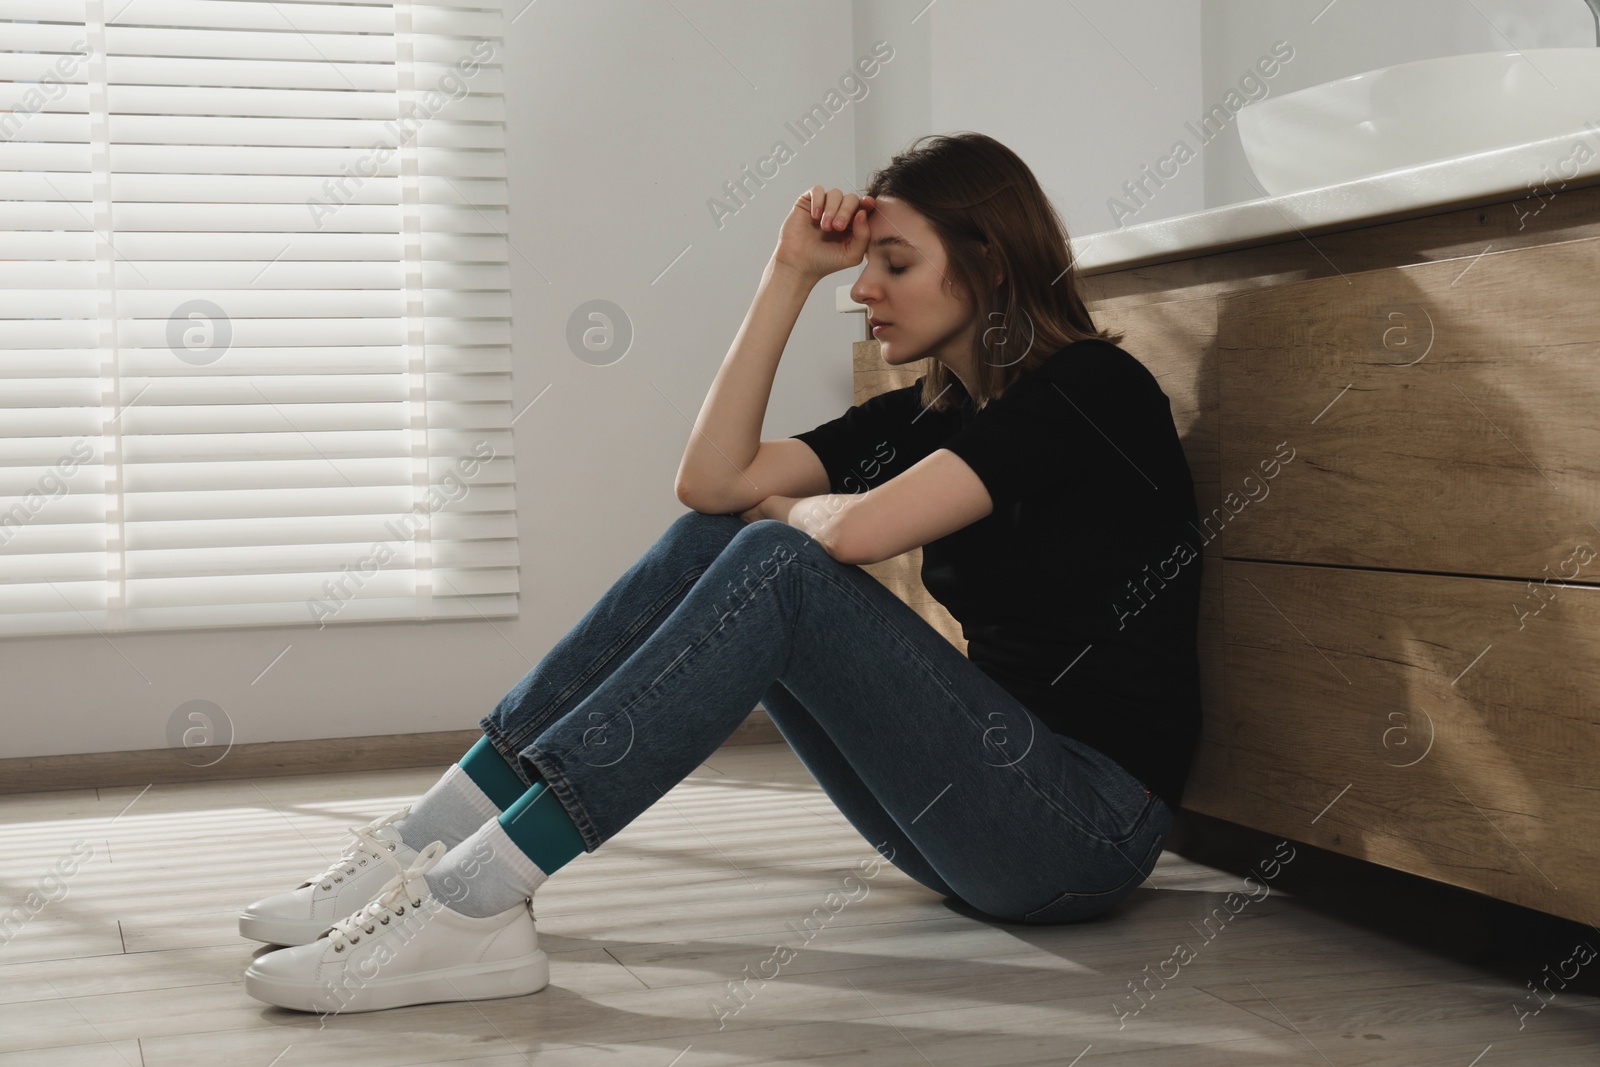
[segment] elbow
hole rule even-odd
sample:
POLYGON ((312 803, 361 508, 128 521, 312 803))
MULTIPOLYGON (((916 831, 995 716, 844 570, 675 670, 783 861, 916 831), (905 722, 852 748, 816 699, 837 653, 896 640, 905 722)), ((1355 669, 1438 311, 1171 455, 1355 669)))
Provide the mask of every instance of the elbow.
POLYGON ((687 506, 692 492, 684 471, 681 466, 674 477, 674 491, 676 498, 687 506))
MULTIPOLYGON (((807 530, 810 535, 830 557, 841 563, 861 566, 879 562, 882 557, 874 552, 875 546, 866 535, 871 529, 860 521, 862 516, 854 511, 865 499, 865 495, 843 496, 842 504, 807 530)), ((836 496, 828 498, 830 502, 841 499, 836 496)))
POLYGON ((879 561, 868 556, 855 553, 833 545, 825 543, 824 548, 835 560, 841 563, 857 566, 866 566, 879 561))
POLYGON ((702 514, 715 514, 704 503, 698 499, 693 489, 682 480, 675 481, 674 490, 676 499, 685 507, 702 514))
POLYGON ((842 528, 844 524, 840 523, 836 529, 824 532, 822 536, 816 538, 830 556, 839 562, 859 566, 863 566, 879 562, 880 558, 871 551, 871 546, 865 544, 842 528))
POLYGON ((738 513, 736 509, 712 501, 708 502, 683 492, 677 492, 676 496, 680 504, 692 511, 705 515, 721 515, 738 513))
POLYGON ((679 502, 691 511, 704 515, 711 515, 722 514, 724 513, 679 497, 679 502))
POLYGON ((865 566, 880 562, 880 560, 871 554, 858 552, 853 549, 829 543, 824 543, 825 550, 838 562, 856 566, 865 566))

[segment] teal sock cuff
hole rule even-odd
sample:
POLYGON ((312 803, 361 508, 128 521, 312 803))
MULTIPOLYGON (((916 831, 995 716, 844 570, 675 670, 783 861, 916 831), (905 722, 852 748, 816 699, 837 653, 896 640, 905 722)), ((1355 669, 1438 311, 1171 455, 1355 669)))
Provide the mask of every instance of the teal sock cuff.
POLYGON ((502 812, 516 802, 529 788, 492 745, 487 736, 480 738, 457 763, 463 770, 502 812))
POLYGON ((546 874, 550 874, 586 850, 584 840, 565 809, 545 783, 541 781, 522 795, 517 801, 503 811, 498 820, 505 834, 546 874))

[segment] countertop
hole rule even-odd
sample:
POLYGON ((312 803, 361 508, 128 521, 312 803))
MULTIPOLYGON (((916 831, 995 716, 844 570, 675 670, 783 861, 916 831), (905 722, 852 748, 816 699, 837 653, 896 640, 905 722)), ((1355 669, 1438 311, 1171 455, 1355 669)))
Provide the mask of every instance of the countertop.
MULTIPOLYGON (((1322 188, 1246 201, 1074 238, 1071 245, 1081 273, 1093 274, 1410 218, 1525 197, 1530 212, 1563 189, 1600 183, 1600 124, 1591 123, 1586 134, 1568 135, 1392 171, 1322 188)), ((866 307, 849 299, 849 283, 836 289, 836 308, 841 312, 864 312, 866 307)))

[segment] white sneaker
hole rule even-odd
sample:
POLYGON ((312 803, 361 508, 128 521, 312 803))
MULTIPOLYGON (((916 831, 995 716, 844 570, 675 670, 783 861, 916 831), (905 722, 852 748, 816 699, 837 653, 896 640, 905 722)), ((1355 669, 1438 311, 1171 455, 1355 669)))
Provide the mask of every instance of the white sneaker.
POLYGON ((422 851, 412 865, 388 883, 374 901, 332 926, 325 935, 307 944, 270 951, 256 958, 244 973, 245 991, 257 999, 284 1008, 320 1013, 363 1012, 424 1003, 501 998, 535 993, 548 985, 548 958, 539 947, 530 898, 497 915, 477 919, 461 914, 434 897, 423 876, 446 852, 443 842, 434 842, 422 851))
POLYGON ((363 827, 349 828, 354 839, 325 871, 295 889, 256 901, 243 910, 239 918, 239 933, 246 938, 278 945, 302 945, 315 939, 337 921, 370 902, 394 876, 415 860, 418 853, 404 843, 394 825, 410 812, 410 804, 393 814, 379 818, 363 827))

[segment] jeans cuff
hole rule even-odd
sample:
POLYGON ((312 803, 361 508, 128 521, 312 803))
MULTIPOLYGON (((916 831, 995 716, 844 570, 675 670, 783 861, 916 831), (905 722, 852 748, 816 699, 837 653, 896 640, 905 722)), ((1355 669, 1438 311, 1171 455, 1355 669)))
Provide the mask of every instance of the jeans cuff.
POLYGON ((534 785, 522 764, 518 751, 514 748, 501 732, 492 717, 485 716, 478 724, 481 731, 496 751, 528 789, 534 785))
POLYGON ((576 797, 556 758, 530 745, 519 753, 519 757, 532 764, 544 780, 546 787, 556 795, 584 842, 586 852, 594 852, 603 843, 580 800, 576 797))

